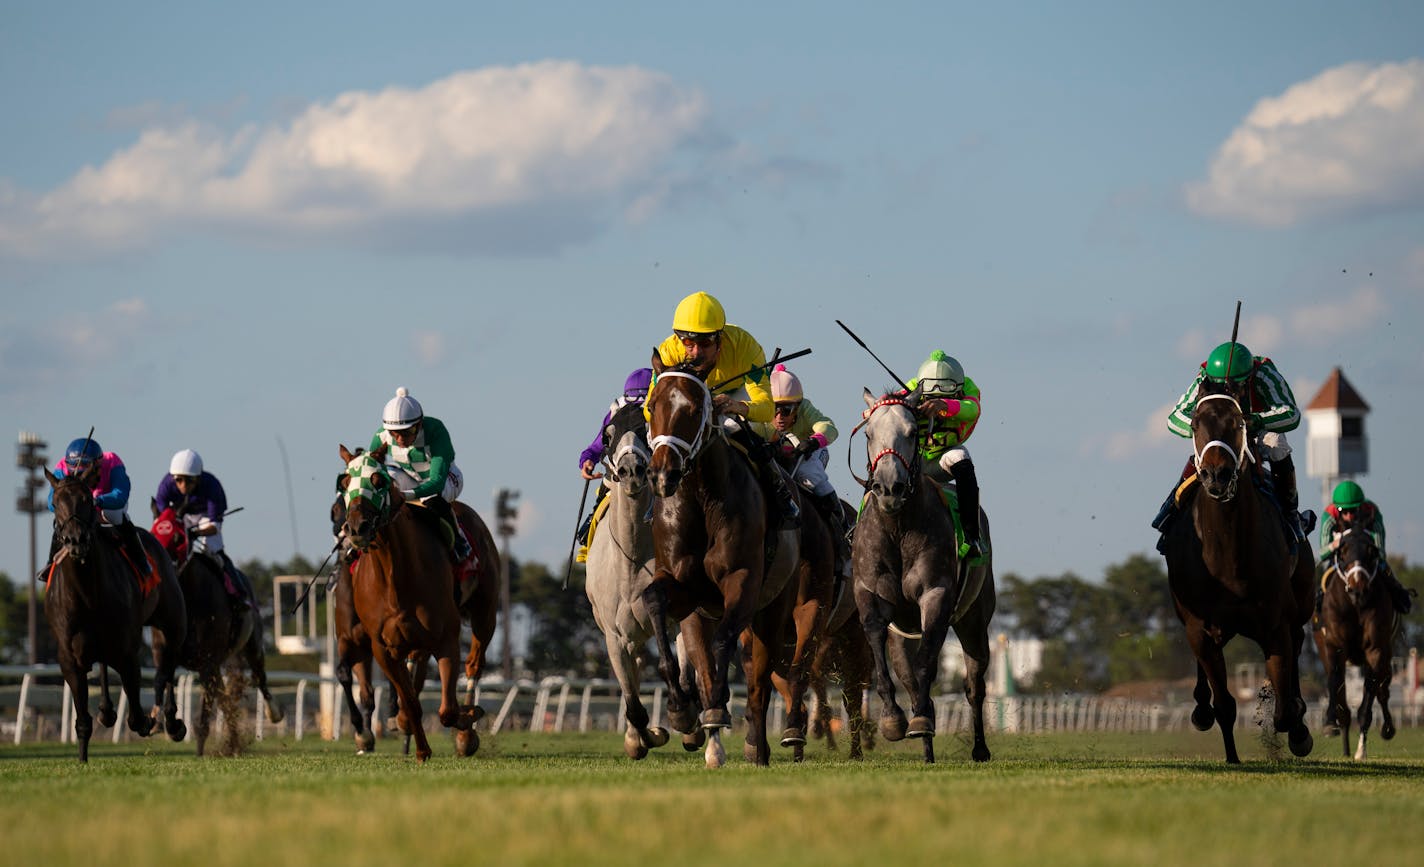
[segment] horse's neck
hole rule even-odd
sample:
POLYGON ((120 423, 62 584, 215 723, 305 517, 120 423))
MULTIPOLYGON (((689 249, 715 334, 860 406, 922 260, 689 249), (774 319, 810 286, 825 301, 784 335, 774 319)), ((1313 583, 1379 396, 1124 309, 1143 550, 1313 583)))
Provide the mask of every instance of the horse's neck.
MULTIPOLYGON (((1201 543, 1203 560, 1218 579, 1230 583, 1239 582, 1244 559, 1252 545, 1261 541, 1262 537, 1264 511, 1260 494, 1248 472, 1241 474, 1236 493, 1229 501, 1217 500, 1206 494, 1204 490, 1198 490, 1196 498, 1197 528, 1201 543)), ((1253 575, 1255 570, 1247 569, 1253 575)))
POLYGON ((652 499, 650 486, 645 485, 638 497, 629 496, 619 487, 615 487, 608 496, 612 498, 605 521, 606 528, 621 549, 634 556, 641 552, 647 557, 652 557, 652 537, 650 524, 642 520, 648 513, 652 499))

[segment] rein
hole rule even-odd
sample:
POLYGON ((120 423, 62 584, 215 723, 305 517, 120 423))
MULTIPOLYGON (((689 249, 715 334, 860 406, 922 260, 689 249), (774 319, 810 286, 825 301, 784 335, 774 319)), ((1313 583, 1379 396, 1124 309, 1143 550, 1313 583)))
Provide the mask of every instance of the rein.
MULTIPOLYGON (((909 475, 909 491, 914 492, 918 482, 918 468, 920 457, 917 450, 909 460, 892 447, 883 449, 872 457, 868 457, 866 467, 867 478, 863 479, 857 476, 850 462, 850 449, 847 450, 847 465, 853 478, 861 485, 862 489, 868 489, 870 485, 869 477, 873 475, 880 460, 887 456, 892 456, 903 466, 909 475)), ((886 396, 862 412, 862 420, 852 428, 849 439, 853 439, 856 433, 868 425, 873 414, 878 410, 887 406, 904 406, 915 415, 917 409, 904 398, 886 396)))
MULTIPOLYGON (((1346 582, 1347 588, 1349 578, 1358 574, 1363 576, 1362 581, 1368 588, 1379 573, 1381 561, 1377 558, 1373 567, 1368 569, 1362 565, 1360 560, 1355 560, 1348 570, 1343 567, 1338 550, 1332 560, 1332 571, 1337 574, 1341 581, 1346 582)), ((1361 531, 1351 529, 1350 533, 1361 531)))
POLYGON ((1227 452, 1233 463, 1233 469, 1225 493, 1219 497, 1206 491, 1213 498, 1224 502, 1233 499, 1237 491, 1242 464, 1255 462, 1255 458, 1250 449, 1245 419, 1238 401, 1232 396, 1225 394, 1210 394, 1200 398, 1197 403, 1198 408, 1202 403, 1211 400, 1227 400, 1243 417, 1239 428, 1240 438, 1239 451, 1224 441, 1213 439, 1197 450, 1195 437, 1193 441, 1194 453, 1194 465, 1200 474, 1203 459, 1211 449, 1218 448, 1227 452))
POLYGON ((661 378, 684 378, 697 383, 702 393, 701 419, 696 434, 691 442, 670 434, 663 434, 650 438, 649 445, 652 453, 665 446, 673 450, 684 468, 688 468, 706 443, 706 433, 711 426, 712 414, 712 401, 711 392, 703 380, 691 374, 679 371, 665 371, 657 376, 649 393, 649 401, 651 401, 653 389, 661 378))

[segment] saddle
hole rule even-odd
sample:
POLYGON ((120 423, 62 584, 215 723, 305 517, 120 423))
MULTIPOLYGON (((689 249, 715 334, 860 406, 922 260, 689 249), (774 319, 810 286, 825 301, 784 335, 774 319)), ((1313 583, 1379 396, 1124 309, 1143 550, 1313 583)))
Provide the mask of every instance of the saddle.
POLYGON ((583 563, 587 561, 588 553, 600 522, 607 512, 611 498, 606 496, 598 502, 590 518, 589 527, 587 536, 588 544, 580 547, 574 562, 583 563))

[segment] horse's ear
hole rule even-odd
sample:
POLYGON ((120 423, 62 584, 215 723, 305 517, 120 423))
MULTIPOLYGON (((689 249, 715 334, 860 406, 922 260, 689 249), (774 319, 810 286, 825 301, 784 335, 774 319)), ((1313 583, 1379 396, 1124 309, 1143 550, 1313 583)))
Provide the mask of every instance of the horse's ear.
POLYGON ((914 388, 907 397, 907 403, 912 407, 918 408, 923 396, 923 381, 917 381, 914 388))
POLYGON ((88 488, 92 488, 98 485, 100 474, 100 467, 98 462, 94 462, 89 465, 79 477, 80 481, 88 488))
POLYGON ((160 514, 160 511, 156 502, 156 498, 152 497, 150 499, 150 505, 152 517, 156 520, 160 514))
POLYGON ((355 457, 343 444, 339 444, 339 453, 343 462, 349 464, 355 457))
POLYGON ((874 397, 868 388, 863 387, 863 398, 868 408, 873 407, 876 401, 874 397))
POLYGON ((658 350, 655 346, 652 351, 651 362, 651 366, 655 374, 660 374, 667 368, 662 359, 658 350))
POLYGON ((383 463, 389 448, 389 443, 384 442, 377 448, 368 455, 378 463, 383 463))
POLYGON ((44 467, 43 470, 46 478, 52 487, 57 487, 61 480, 48 467, 44 467))

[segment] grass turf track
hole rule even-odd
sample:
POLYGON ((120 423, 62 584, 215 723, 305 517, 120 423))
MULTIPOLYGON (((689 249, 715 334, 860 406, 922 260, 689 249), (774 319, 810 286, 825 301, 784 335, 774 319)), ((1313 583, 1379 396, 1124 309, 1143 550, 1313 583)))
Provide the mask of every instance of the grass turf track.
POLYGON ((195 758, 188 743, 91 744, 91 764, 80 766, 71 745, 0 746, 0 862, 17 865, 122 865, 529 864, 1154 864, 1419 864, 1424 833, 1424 731, 1406 729, 1392 743, 1371 737, 1373 759, 1361 765, 1340 757, 1340 740, 1318 737, 1310 759, 1272 759, 1257 737, 1245 731, 1238 738, 1245 765, 1230 769, 1221 760, 1219 733, 991 736, 994 761, 978 767, 968 760, 968 743, 952 735, 937 738, 938 765, 923 766, 916 744, 881 745, 860 764, 813 744, 802 766, 774 746, 772 768, 758 769, 741 762, 739 737, 727 736, 729 766, 711 772, 674 742, 637 764, 621 756, 620 734, 505 734, 488 739, 474 760, 455 759, 447 735, 433 737, 437 755, 423 768, 383 740, 373 756, 356 757, 347 743, 262 741, 241 758, 195 758))

